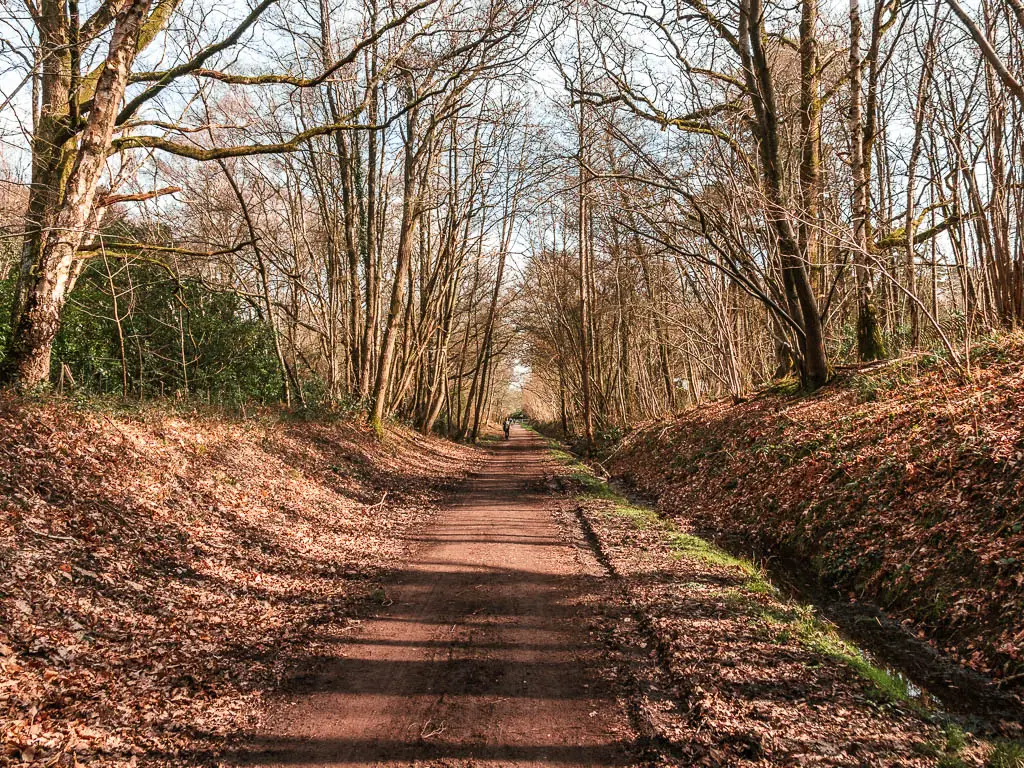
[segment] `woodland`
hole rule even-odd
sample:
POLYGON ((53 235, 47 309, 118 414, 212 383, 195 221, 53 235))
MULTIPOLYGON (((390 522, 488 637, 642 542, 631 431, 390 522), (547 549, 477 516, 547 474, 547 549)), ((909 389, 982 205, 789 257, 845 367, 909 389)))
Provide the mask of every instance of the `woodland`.
POLYGON ((648 3, 442 2, 391 5, 268 1, 253 5, 162 2, 48 3, 8 1, 3 5, 2 210, 3 381, 24 389, 47 385, 121 396, 348 406, 458 437, 476 437, 487 416, 514 409, 504 392, 523 378, 530 410, 588 441, 725 394, 737 398, 787 376, 812 391, 845 366, 923 353, 968 376, 975 342, 1019 325, 1024 306, 1021 239, 1019 34, 1024 12, 1015 2, 883 2, 845 7, 741 2, 648 3))
POLYGON ((320 765, 349 748, 348 764, 1024 766, 1024 2, 1022 0, 0 0, 0 765, 320 765), (507 678, 547 685, 523 734, 579 714, 579 740, 552 745, 460 742, 487 709, 407 713, 403 702, 442 688, 450 703, 493 680, 491 705, 528 700, 502 676, 519 662, 497 657, 542 644, 527 633, 533 622, 575 653, 571 662, 526 663, 507 678), (301 706, 334 694, 338 713, 383 680, 377 740, 349 741, 301 706), (408 609, 416 623, 450 627, 457 636, 381 636, 361 667, 337 649, 364 635, 373 618, 408 609), (483 636, 481 654, 461 666, 432 671, 436 660, 409 662, 412 677, 392 680, 379 665, 405 647, 449 648, 451 660, 483 636), (275 692, 292 680, 300 714, 276 718, 275 692), (266 734, 305 716, 317 738, 266 734), (416 602, 449 584, 444 600, 416 602))

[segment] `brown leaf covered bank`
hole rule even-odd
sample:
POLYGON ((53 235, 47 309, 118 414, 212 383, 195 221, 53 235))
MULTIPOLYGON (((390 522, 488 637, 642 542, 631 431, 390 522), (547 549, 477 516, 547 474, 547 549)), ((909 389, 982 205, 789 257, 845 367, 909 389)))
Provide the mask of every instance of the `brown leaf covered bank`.
POLYGON ((674 421, 652 423, 630 435, 606 463, 613 475, 658 500, 660 508, 683 526, 712 537, 736 551, 792 559, 846 599, 875 603, 918 635, 979 671, 993 676, 1019 698, 1024 686, 1024 377, 1020 341, 984 351, 966 385, 939 369, 904 362, 844 376, 814 396, 768 392, 740 404, 721 400, 684 413, 674 421))
POLYGON ((128 765, 141 755, 181 765, 185 750, 217 750, 225 736, 251 724, 264 693, 274 688, 288 669, 318 656, 316 635, 305 630, 322 622, 347 620, 357 599, 386 600, 378 581, 407 545, 402 533, 425 519, 433 506, 476 460, 474 450, 394 428, 379 443, 372 432, 345 422, 309 423, 268 418, 242 421, 196 415, 168 415, 152 409, 118 415, 76 409, 61 403, 39 404, 6 397, 0 401, 0 735, 0 762, 62 764, 128 765))

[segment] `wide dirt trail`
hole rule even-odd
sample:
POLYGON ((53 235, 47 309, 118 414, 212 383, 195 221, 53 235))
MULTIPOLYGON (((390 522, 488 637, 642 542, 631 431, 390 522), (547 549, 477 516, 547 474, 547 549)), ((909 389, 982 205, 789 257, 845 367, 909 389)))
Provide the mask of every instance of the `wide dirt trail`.
POLYGON ((542 441, 516 426, 511 439, 495 449, 494 456, 425 532, 420 532, 410 560, 387 586, 388 607, 350 633, 338 633, 336 655, 272 711, 263 733, 244 761, 248 765, 286 766, 612 766, 633 765, 630 724, 603 675, 600 642, 589 630, 588 614, 598 610, 607 585, 600 570, 579 557, 553 517, 554 499, 538 489, 547 459, 542 441))

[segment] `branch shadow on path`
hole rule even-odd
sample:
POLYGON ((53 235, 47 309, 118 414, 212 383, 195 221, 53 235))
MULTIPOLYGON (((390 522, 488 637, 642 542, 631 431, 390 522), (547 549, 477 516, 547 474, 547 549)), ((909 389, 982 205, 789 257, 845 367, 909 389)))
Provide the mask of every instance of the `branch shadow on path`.
POLYGON ((543 443, 519 428, 510 440, 496 447, 489 462, 429 528, 413 533, 414 553, 409 563, 395 566, 385 582, 379 613, 356 626, 331 623, 315 627, 317 644, 327 655, 309 658, 287 682, 259 732, 240 735, 237 747, 218 757, 222 763, 251 766, 400 765, 635 766, 637 747, 594 621, 607 612, 607 577, 600 569, 584 567, 553 516, 552 497, 530 490, 549 465, 543 443))

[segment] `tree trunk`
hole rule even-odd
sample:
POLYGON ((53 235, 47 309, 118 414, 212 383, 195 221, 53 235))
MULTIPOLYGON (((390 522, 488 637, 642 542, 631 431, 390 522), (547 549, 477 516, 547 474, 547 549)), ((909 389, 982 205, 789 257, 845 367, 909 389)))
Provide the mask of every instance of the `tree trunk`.
MULTIPOLYGON (((391 382, 398 329, 403 317, 407 283, 410 273, 415 227, 417 217, 416 130, 416 109, 412 108, 407 114, 403 170, 403 198, 398 250, 387 321, 380 352, 369 420, 376 430, 381 429, 391 382)), ((415 98, 411 92, 408 100, 415 98)))
POLYGON ((859 0, 850 0, 850 37, 849 70, 850 89, 849 128, 851 147, 853 242, 858 288, 857 297, 857 324, 858 358, 865 362, 884 358, 885 353, 874 295, 875 290, 870 225, 870 161, 869 132, 865 125, 863 106, 863 63, 860 49, 862 32, 859 0))
MULTIPOLYGON (((44 385, 48 382, 52 344, 59 328, 61 312, 84 263, 74 261, 90 224, 99 225, 99 216, 95 204, 96 190, 104 172, 116 120, 138 44, 140 28, 150 5, 149 0, 135 0, 117 16, 103 67, 97 79, 90 110, 75 153, 73 136, 79 125, 72 126, 68 106, 80 97, 70 89, 76 77, 59 52, 52 68, 43 72, 44 103, 33 143, 33 176, 28 233, 24 244, 12 316, 12 331, 0 382, 29 387, 44 385)), ((39 23, 45 45, 66 45, 69 40, 61 3, 46 2, 39 23)))
POLYGON ((740 16, 741 53, 756 118, 756 131, 765 190, 771 206, 771 217, 778 241, 784 283, 801 327, 799 338, 801 357, 800 363, 801 377, 805 386, 814 389, 824 385, 831 375, 824 344, 824 336, 818 305, 800 249, 785 191, 780 150, 779 119, 774 82, 763 45, 764 35, 761 0, 743 0, 740 16))

